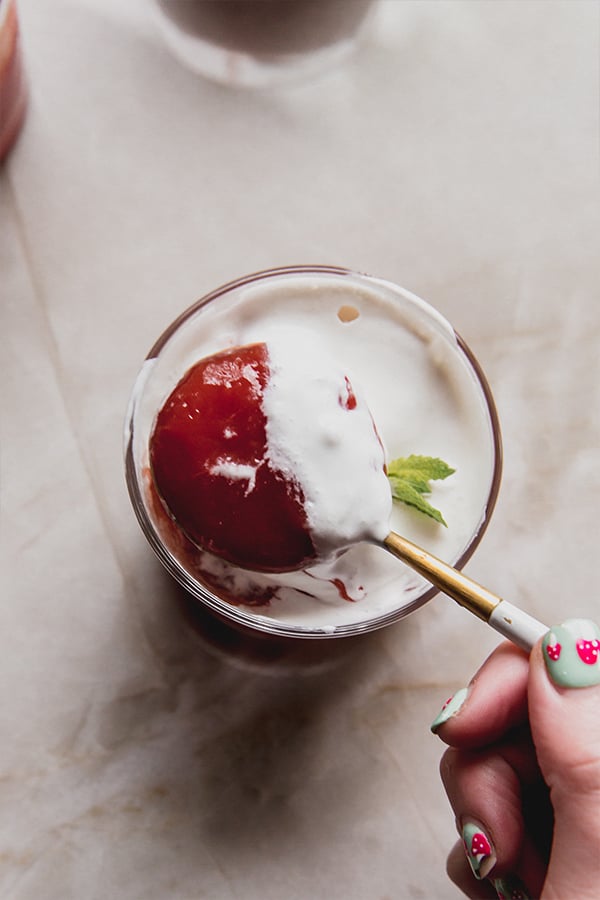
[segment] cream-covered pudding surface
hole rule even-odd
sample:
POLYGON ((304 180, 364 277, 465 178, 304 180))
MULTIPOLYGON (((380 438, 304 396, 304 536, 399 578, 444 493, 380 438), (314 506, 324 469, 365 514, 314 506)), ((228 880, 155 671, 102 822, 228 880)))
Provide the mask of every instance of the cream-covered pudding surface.
POLYGON ((347 375, 347 367, 330 354, 328 343, 321 335, 303 327, 283 328, 272 329, 267 343, 271 373, 262 403, 267 422, 267 445, 270 464, 297 481, 302 491, 308 526, 319 558, 326 559, 356 543, 367 540, 383 540, 388 533, 392 502, 389 484, 385 475, 384 451, 363 392, 347 375))
MULTIPOLYGON (((199 306, 161 345, 159 354, 145 363, 134 396, 134 456, 139 473, 148 471, 148 443, 157 411, 185 372, 200 359, 227 348, 261 342, 268 345, 274 366, 273 390, 265 392, 265 411, 275 430, 282 421, 286 427, 273 435, 273 441, 310 489, 307 508, 323 534, 330 530, 319 549, 325 556, 345 541, 339 536, 347 529, 347 544, 362 536, 382 540, 388 526, 452 564, 459 560, 485 521, 497 460, 488 403, 478 377, 448 323, 428 305, 399 288, 380 280, 327 273, 287 272, 242 283, 199 306), (457 470, 453 476, 433 486, 432 503, 444 513, 447 529, 396 501, 391 505, 386 477, 374 478, 373 445, 361 451, 360 435, 371 437, 369 410, 387 461, 412 454, 440 457, 457 470), (276 389, 287 372, 298 387, 302 368, 315 387, 315 373, 337 371, 345 373, 365 412, 350 449, 340 444, 338 467, 311 446, 316 424, 336 442, 338 435, 331 405, 318 403, 320 388, 307 393, 276 389), (296 397, 286 410, 279 402, 296 397), (363 513, 370 525, 359 524, 363 513)), ((210 592, 232 599, 231 614, 261 626, 328 633, 384 618, 416 606, 429 585, 377 545, 363 541, 334 558, 297 572, 260 574, 230 565, 217 557, 182 546, 162 524, 149 497, 145 508, 166 547, 192 579, 211 585, 210 592), (271 598, 265 605, 244 605, 260 596, 271 598)), ((321 386, 327 396, 327 377, 321 386)))

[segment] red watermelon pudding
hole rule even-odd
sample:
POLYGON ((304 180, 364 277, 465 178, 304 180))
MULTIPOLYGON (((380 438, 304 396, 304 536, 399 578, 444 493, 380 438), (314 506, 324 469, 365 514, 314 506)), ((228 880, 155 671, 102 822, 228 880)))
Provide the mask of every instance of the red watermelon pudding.
POLYGON ((150 442, 151 477, 167 512, 192 542, 231 564, 255 571, 276 572, 295 571, 334 558, 338 553, 363 540, 383 540, 389 531, 391 492, 386 476, 383 448, 365 400, 354 389, 345 371, 327 357, 327 346, 320 348, 320 365, 307 367, 307 344, 314 354, 316 336, 296 330, 272 336, 269 342, 230 348, 199 361, 184 375, 159 411, 150 442), (352 472, 362 473, 360 503, 351 487, 352 472))

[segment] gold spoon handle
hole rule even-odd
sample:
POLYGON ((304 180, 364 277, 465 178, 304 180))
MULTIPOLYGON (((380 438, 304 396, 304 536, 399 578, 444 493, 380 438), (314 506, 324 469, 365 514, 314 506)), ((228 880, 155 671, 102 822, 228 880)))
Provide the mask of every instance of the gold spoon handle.
POLYGON ((513 642, 527 651, 531 650, 536 641, 549 630, 545 625, 507 601, 496 595, 438 558, 394 532, 390 532, 382 544, 388 551, 407 564, 437 588, 513 642))

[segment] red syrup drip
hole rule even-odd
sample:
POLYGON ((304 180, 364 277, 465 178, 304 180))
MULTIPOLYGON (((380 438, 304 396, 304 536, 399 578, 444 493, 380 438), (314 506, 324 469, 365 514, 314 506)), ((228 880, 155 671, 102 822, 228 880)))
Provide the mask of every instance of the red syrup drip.
POLYGON ((307 570, 305 574, 317 580, 326 582, 332 585, 337 591, 341 599, 353 603, 361 599, 361 598, 364 593, 364 588, 361 584, 356 588, 360 596, 356 597, 352 597, 350 594, 347 586, 343 580, 339 578, 323 578, 315 574, 314 572, 307 570))
MULTIPOLYGON (((333 578, 335 579, 330 579, 330 583, 336 588, 341 598, 349 602, 356 602, 357 598, 351 597, 345 584, 342 580, 338 578, 333 578)), ((364 590, 361 585, 358 590, 362 592, 364 590)))
POLYGON ((150 443, 150 467, 156 489, 171 518, 193 543, 232 564, 256 571, 279 572, 303 568, 315 559, 315 550, 307 525, 303 497, 298 485, 271 468, 267 459, 266 417, 262 407, 262 399, 270 374, 267 347, 263 342, 223 351, 198 362, 181 379, 159 412, 150 443))
POLYGON ((339 400, 341 406, 348 410, 354 410, 357 405, 357 400, 350 381, 348 377, 344 376, 346 392, 345 394, 340 395, 339 400))

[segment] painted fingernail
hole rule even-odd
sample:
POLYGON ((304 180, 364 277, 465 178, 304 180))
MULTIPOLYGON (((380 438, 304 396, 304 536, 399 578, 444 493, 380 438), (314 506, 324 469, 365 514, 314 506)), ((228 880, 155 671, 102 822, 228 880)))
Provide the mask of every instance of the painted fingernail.
POLYGON ((434 735, 440 727, 453 716, 457 714, 468 696, 468 688, 462 688, 449 698, 443 706, 441 710, 432 723, 430 727, 434 735))
POLYGON ((477 823, 470 821, 463 824, 462 837, 468 861, 475 877, 479 879, 485 878, 496 864, 496 855, 491 843, 483 828, 477 823))
POLYGON ((542 644, 543 654, 549 676, 556 685, 569 688, 585 687, 600 684, 600 629, 594 622, 584 619, 569 619, 561 625, 553 626, 544 638, 542 644))
POLYGON ((499 900, 530 900, 530 897, 520 880, 513 876, 506 876, 503 878, 497 878, 493 880, 493 885, 497 893, 499 900))

